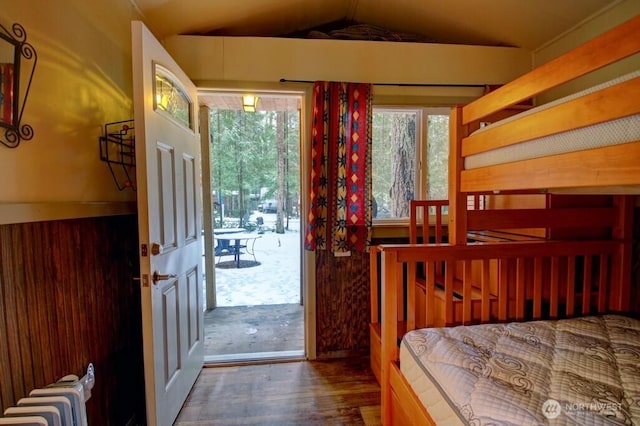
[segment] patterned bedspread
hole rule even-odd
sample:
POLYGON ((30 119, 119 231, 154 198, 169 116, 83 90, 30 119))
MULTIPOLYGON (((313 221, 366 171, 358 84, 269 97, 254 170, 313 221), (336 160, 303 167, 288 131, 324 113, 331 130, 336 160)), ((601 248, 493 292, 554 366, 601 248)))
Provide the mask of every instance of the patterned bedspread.
POLYGON ((640 424, 640 321, 622 316, 606 315, 564 320, 482 325, 416 330, 406 334, 402 343, 401 351, 405 357, 409 355, 418 362, 427 379, 432 382, 460 422, 473 425, 490 424, 518 425, 557 424, 580 425, 621 424, 640 424))

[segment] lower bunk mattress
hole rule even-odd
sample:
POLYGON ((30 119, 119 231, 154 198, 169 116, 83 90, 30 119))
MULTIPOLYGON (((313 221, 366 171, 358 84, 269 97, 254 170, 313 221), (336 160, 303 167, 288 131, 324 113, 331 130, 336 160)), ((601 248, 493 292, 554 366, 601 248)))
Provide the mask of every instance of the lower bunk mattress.
POLYGON ((401 371, 433 419, 438 424, 470 424, 535 425, 548 424, 599 425, 603 424, 624 425, 640 424, 640 320, 618 315, 603 315, 568 319, 424 329, 411 331, 404 336, 400 350, 401 371))

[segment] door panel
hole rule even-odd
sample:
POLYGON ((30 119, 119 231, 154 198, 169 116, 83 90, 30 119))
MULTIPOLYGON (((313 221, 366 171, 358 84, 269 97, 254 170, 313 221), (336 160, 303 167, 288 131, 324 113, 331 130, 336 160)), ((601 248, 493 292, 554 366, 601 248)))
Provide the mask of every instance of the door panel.
POLYGON ((176 238, 177 234, 175 227, 176 225, 176 191, 174 178, 175 174, 174 163, 174 151, 172 147, 164 143, 158 142, 156 151, 158 168, 158 174, 157 181, 158 185, 157 192, 160 198, 160 207, 158 221, 157 225, 161 231, 161 240, 163 251, 177 246, 176 238))
POLYGON ((164 329, 164 334, 163 338, 165 345, 164 386, 168 386, 174 378, 178 374, 180 366, 180 352, 179 335, 180 331, 179 310, 179 292, 178 281, 176 279, 163 288, 163 301, 162 306, 164 329))
POLYGON ((195 268, 186 276, 187 282, 187 303, 189 306, 188 312, 189 312, 187 333, 187 340, 189 347, 190 352, 200 341, 201 330, 202 324, 199 319, 198 308, 203 306, 201 294, 202 294, 202 290, 201 281, 198 277, 197 268, 195 268))
POLYGON ((197 225, 198 221, 197 214, 198 214, 196 202, 197 197, 196 176, 196 170, 195 157, 183 155, 184 185, 183 193, 185 194, 185 199, 184 203, 185 209, 185 240, 188 242, 192 242, 197 240, 197 225))
POLYGON ((132 22, 134 105, 136 137, 136 166, 140 252, 143 343, 147 421, 147 425, 172 425, 202 367, 204 359, 203 328, 202 275, 200 141, 196 127, 197 93, 194 85, 141 22, 132 22))

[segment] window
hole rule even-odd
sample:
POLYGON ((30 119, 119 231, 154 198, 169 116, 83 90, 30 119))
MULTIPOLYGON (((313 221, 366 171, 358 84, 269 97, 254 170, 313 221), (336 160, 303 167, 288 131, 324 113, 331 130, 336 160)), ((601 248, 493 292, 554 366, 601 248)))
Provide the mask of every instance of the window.
POLYGON ((192 103, 185 91, 178 85, 177 80, 168 70, 156 64, 155 66, 154 105, 154 109, 164 114, 183 126, 188 129, 193 129, 192 114, 192 103))
POLYGON ((374 219, 380 220, 406 219, 409 215, 409 200, 414 199, 448 199, 449 108, 408 108, 374 107, 373 116, 373 132, 372 171, 374 203, 374 219))

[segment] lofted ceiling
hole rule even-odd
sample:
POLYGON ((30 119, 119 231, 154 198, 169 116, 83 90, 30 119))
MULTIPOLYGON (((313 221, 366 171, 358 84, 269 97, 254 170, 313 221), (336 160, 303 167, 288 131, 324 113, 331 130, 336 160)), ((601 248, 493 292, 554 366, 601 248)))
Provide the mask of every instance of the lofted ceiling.
POLYGON ((209 34, 223 36, 288 36, 294 34, 303 34, 311 29, 338 22, 345 22, 374 25, 398 33, 413 34, 431 42, 499 46, 513 46, 534 50, 579 24, 585 19, 619 1, 617 0, 242 0, 131 0, 138 8, 151 30, 160 38, 180 34, 209 34))
MULTIPOLYGON (((497 46, 512 46, 534 50, 575 27, 588 18, 618 2, 620 0, 241 0, 131 0, 143 16, 146 24, 159 39, 180 34, 230 36, 309 37, 328 34, 330 30, 349 24, 365 24, 376 30, 385 30, 381 34, 402 35, 383 38, 393 40, 497 46)), ((216 109, 241 109, 240 94, 230 94, 200 94, 199 101, 216 109)), ((301 99, 262 96, 257 109, 277 109, 298 110, 301 99)))

